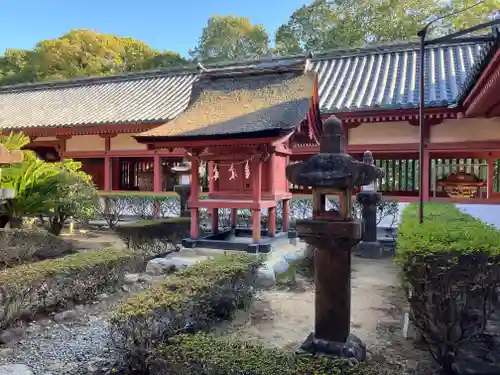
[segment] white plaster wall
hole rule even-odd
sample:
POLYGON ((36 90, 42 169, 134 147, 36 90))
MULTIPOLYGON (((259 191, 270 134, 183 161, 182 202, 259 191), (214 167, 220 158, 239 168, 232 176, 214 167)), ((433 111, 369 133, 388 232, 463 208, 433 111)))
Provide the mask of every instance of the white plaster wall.
POLYGON ((105 151, 105 139, 97 135, 78 135, 66 140, 66 152, 77 151, 105 151))
POLYGON ((430 127, 430 141, 434 143, 460 142, 473 141, 483 141, 500 140, 500 118, 482 119, 475 118, 477 119, 452 119, 443 121, 443 123, 430 127))
POLYGON ((49 136, 47 137, 39 137, 35 138, 35 142, 38 141, 56 141, 57 139, 57 137, 53 136, 49 136))
POLYGON ((419 142, 419 128, 411 125, 407 122, 388 122, 386 123, 365 123, 355 128, 350 129, 348 140, 350 145, 383 144, 394 144, 417 143, 419 142))
POLYGON ((133 136, 138 134, 119 134, 115 137, 111 138, 111 142, 110 146, 112 151, 117 150, 146 150, 148 145, 138 143, 133 136))

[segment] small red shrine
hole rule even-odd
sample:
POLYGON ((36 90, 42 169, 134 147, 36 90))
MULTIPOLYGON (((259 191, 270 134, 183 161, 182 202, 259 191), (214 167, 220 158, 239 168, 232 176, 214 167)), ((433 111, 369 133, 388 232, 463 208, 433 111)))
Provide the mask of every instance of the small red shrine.
POLYGON ((290 148, 290 138, 299 127, 307 121, 310 129, 320 129, 316 73, 310 69, 309 59, 292 60, 292 61, 268 63, 200 71, 199 80, 194 83, 189 108, 171 122, 136 136, 138 142, 148 144, 149 149, 184 149, 191 162, 191 194, 189 202, 191 213, 191 242, 200 246, 265 252, 269 250, 270 243, 279 236, 287 234, 289 226, 289 200, 292 196, 285 175, 285 170, 292 152, 290 148), (251 239, 236 228, 237 209, 249 209, 252 213, 251 239), (199 225, 199 208, 211 209, 212 232, 210 236, 200 238, 199 225), (200 164, 208 164, 209 190, 207 199, 201 199, 197 193, 200 189, 198 173, 200 164), (220 234, 218 212, 220 208, 230 208, 232 212, 232 232, 220 234), (280 234, 276 229, 276 212, 279 200, 283 202, 283 229, 280 234), (268 209, 268 231, 261 230, 261 209, 268 209))

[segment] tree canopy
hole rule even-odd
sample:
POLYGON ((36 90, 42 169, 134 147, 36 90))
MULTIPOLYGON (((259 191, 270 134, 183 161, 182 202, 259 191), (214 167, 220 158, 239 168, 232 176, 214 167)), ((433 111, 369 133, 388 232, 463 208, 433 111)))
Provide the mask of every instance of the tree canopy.
POLYGON ((154 50, 147 44, 129 37, 121 37, 85 29, 72 30, 57 39, 40 41, 31 51, 24 50, 8 49, 3 57, 0 57, 0 84, 7 84, 45 80, 50 80, 86 76, 105 75, 182 65, 188 62, 176 52, 154 50))
POLYGON ((207 25, 203 28, 198 44, 189 54, 196 60, 210 61, 217 60, 239 60, 267 55, 269 51, 269 37, 267 32, 262 25, 253 25, 247 17, 239 17, 231 15, 227 16, 216 15, 211 17, 208 21, 207 25))
MULTIPOLYGON (((442 15, 447 15, 472 5, 471 0, 453 0, 446 2, 439 0, 319 0, 315 0, 308 4, 303 6, 293 13, 288 22, 277 29, 275 39, 277 52, 281 54, 294 54, 309 51, 322 51, 337 48, 361 46, 370 43, 374 43, 398 41, 406 41, 416 38, 416 33, 430 21, 442 15)), ((431 31, 432 35, 439 35, 467 28, 491 19, 498 11, 500 4, 500 0, 487 0, 487 1, 463 13, 450 16, 435 24, 431 31)))
MULTIPOLYGON (((192 60, 205 62, 249 59, 272 55, 286 55, 360 46, 370 43, 405 41, 416 38, 416 33, 428 22, 440 16, 455 12, 473 4, 472 0, 314 0, 295 11, 286 22, 275 31, 274 46, 271 46, 269 34, 263 25, 253 24, 248 18, 231 15, 217 15, 210 17, 196 45, 189 53, 192 60)), ((32 50, 7 49, 0 59, 0 85, 84 76, 105 75, 184 65, 190 61, 176 52, 155 50, 143 42, 129 37, 124 37, 83 29, 70 31, 56 39, 39 41, 32 50)), ((487 0, 479 5, 463 13, 454 15, 434 24, 431 30, 433 36, 460 30, 487 21, 499 14, 500 0, 487 0)))

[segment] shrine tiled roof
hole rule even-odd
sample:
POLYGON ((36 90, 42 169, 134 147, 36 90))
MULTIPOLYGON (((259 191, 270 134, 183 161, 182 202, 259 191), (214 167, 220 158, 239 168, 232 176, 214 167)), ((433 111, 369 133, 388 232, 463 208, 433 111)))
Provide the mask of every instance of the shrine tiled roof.
POLYGON ((193 85, 191 101, 187 109, 172 121, 143 133, 135 138, 140 141, 159 139, 197 138, 210 136, 221 137, 239 134, 252 135, 293 130, 305 119, 310 109, 315 88, 316 74, 312 71, 305 71, 311 66, 307 59, 300 59, 258 64, 233 68, 222 68, 204 71, 193 85))
MULTIPOLYGON (((53 127, 68 127, 80 125, 119 124, 160 124, 173 120, 187 108, 191 96, 192 84, 197 81, 199 73, 196 67, 136 73, 107 77, 94 77, 55 82, 26 84, 0 87, 0 128, 53 127)), ((384 109, 418 108, 419 86, 419 51, 416 42, 327 52, 313 57, 312 66, 317 73, 319 82, 319 105, 322 113, 329 113, 384 109)), ((485 46, 484 42, 470 42, 465 39, 461 43, 438 45, 428 49, 426 56, 426 107, 443 107, 456 104, 459 96, 474 69, 478 69, 485 46)), ((207 64, 206 69, 223 66, 251 66, 256 62, 241 62, 214 66, 207 64)), ((299 57, 264 59, 259 63, 273 63, 290 61, 299 57)))
POLYGON ((68 127, 81 125, 159 123, 171 120, 185 110, 189 101, 192 83, 197 79, 196 70, 184 72, 143 73, 109 77, 96 77, 49 83, 41 83, 0 88, 0 128, 55 127, 68 127))

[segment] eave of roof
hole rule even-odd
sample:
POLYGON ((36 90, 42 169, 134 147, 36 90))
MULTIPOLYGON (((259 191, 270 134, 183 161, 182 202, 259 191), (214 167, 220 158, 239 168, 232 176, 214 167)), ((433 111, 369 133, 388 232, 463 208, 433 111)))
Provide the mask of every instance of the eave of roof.
MULTIPOLYGON (((34 83, 0 87, 0 127, 7 129, 23 129, 33 127, 71 127, 87 125, 118 124, 159 124, 171 121, 187 108, 193 82, 197 81, 200 70, 196 65, 185 67, 101 77, 86 77, 63 81, 34 83)), ((343 49, 317 54, 312 58, 313 69, 317 72, 319 80, 319 103, 322 113, 337 113, 418 108, 418 42, 375 45, 352 49, 343 49)), ((432 46, 427 54, 426 108, 436 108, 454 106, 461 103, 464 83, 474 81, 473 73, 482 70, 481 62, 490 47, 462 38, 452 45, 446 44, 432 46)), ((205 65, 206 70, 252 70, 257 71, 267 64, 286 63, 304 59, 303 55, 280 58, 268 58, 235 62, 227 62, 205 65)))
POLYGON ((493 30, 492 36, 492 40, 486 44, 480 56, 477 64, 471 69, 467 78, 462 87, 462 89, 457 97, 457 104, 462 105, 474 88, 479 79, 486 68, 489 64, 496 53, 500 48, 500 27, 496 26, 493 30))
POLYGON ((316 75, 313 71, 303 74, 307 64, 303 59, 299 63, 292 61, 285 63, 279 61, 271 64, 250 68, 217 69, 203 72, 193 87, 191 103, 187 110, 170 122, 141 134, 136 139, 142 141, 148 138, 175 138, 224 136, 244 133, 249 135, 275 129, 292 130, 303 121, 311 107, 315 85, 316 75))

